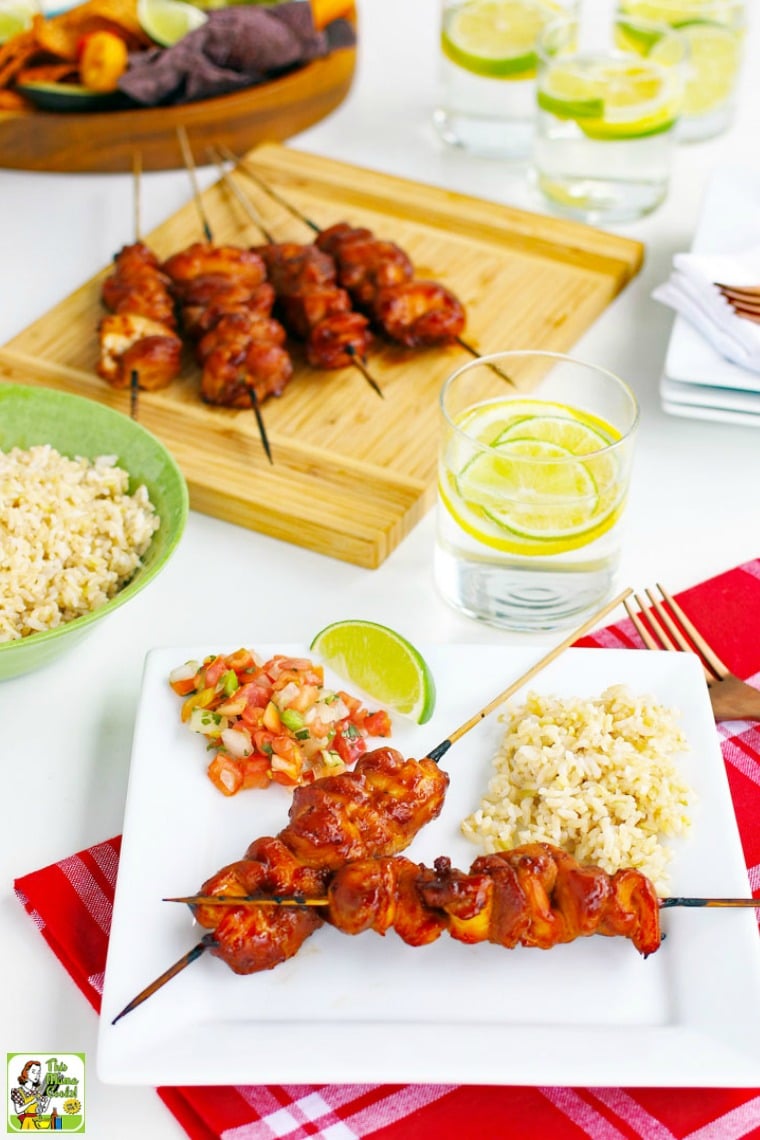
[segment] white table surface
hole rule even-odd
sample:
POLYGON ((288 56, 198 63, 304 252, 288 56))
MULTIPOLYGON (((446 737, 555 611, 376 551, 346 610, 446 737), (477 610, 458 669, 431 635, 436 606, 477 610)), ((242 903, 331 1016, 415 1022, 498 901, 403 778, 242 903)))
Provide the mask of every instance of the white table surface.
MULTIPOLYGON (((328 621, 356 615, 394 625, 415 642, 523 643, 529 639, 489 629, 454 613, 436 596, 431 577, 433 515, 424 520, 377 571, 364 570, 192 512, 185 536, 169 567, 136 600, 117 612, 56 666, 0 685, 3 824, 0 896, 3 978, 0 1020, 2 1051, 86 1052, 88 1136, 95 1140, 186 1135, 152 1090, 103 1086, 95 1075, 97 1018, 35 929, 13 894, 13 878, 121 832, 133 725, 144 655, 150 646, 307 640, 328 621), (246 568, 246 584, 226 570, 246 568)), ((760 422, 757 429, 668 417, 659 407, 658 386, 673 315, 650 299, 651 289, 667 275, 673 254, 690 246, 706 181, 719 165, 760 163, 760 13, 752 12, 737 123, 722 138, 678 149, 669 199, 653 216, 618 230, 647 244, 644 269, 578 343, 575 354, 616 371, 633 385, 641 404, 642 418, 620 582, 640 588, 656 579, 678 590, 760 553, 758 489, 760 422)), ((360 0, 360 56, 354 89, 330 118, 291 142, 313 152, 529 209, 544 209, 527 188, 522 170, 446 150, 429 125, 434 96, 437 29, 437 0, 360 0)), ((130 228, 132 182, 127 175, 51 175, 0 170, 0 215, 3 219, 0 344, 24 328, 108 262, 130 228)), ((188 179, 182 171, 145 175, 142 220, 147 231, 190 198, 188 179)), ((537 658, 557 636, 534 636, 537 658)))

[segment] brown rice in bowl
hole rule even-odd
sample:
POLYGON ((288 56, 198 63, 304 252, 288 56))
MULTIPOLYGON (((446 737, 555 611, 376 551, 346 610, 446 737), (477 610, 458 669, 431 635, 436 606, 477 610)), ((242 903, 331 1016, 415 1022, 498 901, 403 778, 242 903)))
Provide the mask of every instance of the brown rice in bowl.
POLYGON ((660 705, 650 696, 637 696, 620 684, 607 688, 599 697, 562 699, 530 692, 522 704, 507 706, 501 717, 507 729, 493 763, 493 773, 481 804, 462 824, 463 834, 489 853, 536 841, 550 842, 566 850, 582 863, 594 863, 611 873, 624 866, 642 870, 660 891, 668 888, 667 867, 673 854, 663 839, 686 835, 690 827, 689 807, 694 797, 679 768, 678 755, 689 748, 674 711, 660 705))
POLYGON ((26 449, 16 448, 0 453, 0 643, 52 629, 103 606, 132 578, 160 523, 144 485, 129 493, 129 474, 117 465, 114 455, 92 459, 65 457, 50 445, 39 445, 26 449))

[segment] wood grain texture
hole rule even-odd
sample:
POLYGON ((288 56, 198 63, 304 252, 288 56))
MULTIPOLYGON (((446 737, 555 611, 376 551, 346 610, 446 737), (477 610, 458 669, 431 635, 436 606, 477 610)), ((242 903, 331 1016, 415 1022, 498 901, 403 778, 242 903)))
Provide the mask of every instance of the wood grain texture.
POLYGON ((134 150, 141 150, 143 170, 165 170, 184 166, 176 135, 177 126, 185 125, 197 164, 208 163, 207 147, 224 143, 240 153, 263 141, 282 141, 320 121, 341 103, 351 88, 357 55, 354 48, 344 48, 274 81, 224 96, 183 105, 119 111, 56 113, 40 111, 0 112, 0 167, 49 172, 122 172, 132 170, 134 150))
MULTIPOLYGON (((447 374, 470 358, 460 346, 416 352, 386 344, 378 337, 368 363, 385 396, 381 400, 354 368, 324 373, 306 367, 298 345, 293 345, 295 376, 283 395, 262 408, 275 462, 270 467, 261 449, 253 413, 207 407, 197 397, 198 369, 188 355, 181 377, 165 391, 140 395, 140 421, 168 445, 188 479, 192 508, 364 567, 377 567, 431 506, 435 496, 439 390, 447 374)), ((410 253, 420 277, 434 277, 453 289, 468 306, 467 338, 481 353, 533 347, 565 352, 641 266, 641 244, 574 223, 543 217, 270 144, 249 154, 259 173, 322 227, 339 220, 370 227, 379 237, 395 240, 410 253)), ((129 393, 111 390, 93 373, 98 354, 96 327, 101 314, 100 287, 108 267, 0 349, 0 378, 77 392, 128 412, 129 393)), ((261 236, 221 181, 204 192, 203 201, 217 241, 257 244, 261 236)), ((162 258, 201 237, 198 214, 192 200, 146 238, 162 258)), ((308 241, 314 235, 239 175, 239 179, 278 238, 308 241)), ((514 374, 518 385, 528 390, 535 377, 514 374)))

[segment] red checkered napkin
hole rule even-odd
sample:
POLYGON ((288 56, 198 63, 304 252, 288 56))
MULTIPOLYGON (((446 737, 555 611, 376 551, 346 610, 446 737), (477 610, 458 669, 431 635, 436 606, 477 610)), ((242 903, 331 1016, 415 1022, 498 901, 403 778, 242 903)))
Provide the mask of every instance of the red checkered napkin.
MULTIPOLYGON (((160 1088, 158 1093, 193 1140, 304 1140, 308 1137, 345 1140, 371 1136, 376 1140, 574 1140, 587 1136, 596 1140, 731 1140, 760 1136, 760 1090, 561 1088, 453 1086, 328 1085, 324 1086, 260 1086, 160 1088)), ((99 1010, 120 844, 118 837, 16 880, 16 892, 42 934, 95 1009, 99 1010)), ((760 557, 681 593, 677 598, 733 672, 760 685, 760 557)), ((718 727, 753 892, 760 896, 760 726, 737 723, 718 727)), ((628 619, 583 639, 579 644, 591 646, 636 647, 641 645, 628 619)))

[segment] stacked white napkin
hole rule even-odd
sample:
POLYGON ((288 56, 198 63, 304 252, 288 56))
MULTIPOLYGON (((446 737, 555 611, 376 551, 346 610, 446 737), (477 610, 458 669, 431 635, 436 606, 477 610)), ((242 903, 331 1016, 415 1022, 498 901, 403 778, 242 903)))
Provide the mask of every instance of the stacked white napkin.
POLYGON ((760 325, 738 316, 717 288, 715 283, 734 286, 760 286, 760 245, 740 253, 721 255, 706 255, 683 253, 675 255, 673 272, 666 282, 655 289, 652 295, 654 299, 674 309, 691 323, 713 346, 722 356, 746 369, 760 372, 760 325))

